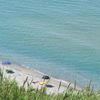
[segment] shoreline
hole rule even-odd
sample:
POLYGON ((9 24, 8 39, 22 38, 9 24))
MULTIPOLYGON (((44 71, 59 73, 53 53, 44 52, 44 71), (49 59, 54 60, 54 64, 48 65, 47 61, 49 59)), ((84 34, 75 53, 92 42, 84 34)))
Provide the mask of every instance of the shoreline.
MULTIPOLYGON (((41 71, 34 69, 24 65, 16 64, 7 65, 3 65, 1 61, 0 63, 0 69, 3 69, 4 73, 4 76, 11 79, 15 79, 19 86, 22 86, 24 81, 25 81, 28 76, 27 82, 28 80, 28 83, 33 82, 35 83, 33 85, 33 83, 31 84, 33 88, 38 89, 36 88, 42 89, 40 88, 44 86, 45 85, 41 85, 38 83, 42 81, 42 76, 47 74, 41 72, 41 71), (11 70, 15 73, 11 74, 6 73, 6 70, 11 70)), ((74 84, 67 81, 61 80, 63 79, 58 79, 51 76, 48 77, 50 77, 49 86, 50 86, 52 87, 47 87, 47 93, 49 94, 53 94, 62 93, 66 90, 70 83, 70 88, 75 88, 76 90, 80 90, 82 89, 77 86, 74 86, 74 84), (59 89, 59 87, 60 83, 61 85, 59 89)), ((27 89, 27 86, 26 87, 27 89)))

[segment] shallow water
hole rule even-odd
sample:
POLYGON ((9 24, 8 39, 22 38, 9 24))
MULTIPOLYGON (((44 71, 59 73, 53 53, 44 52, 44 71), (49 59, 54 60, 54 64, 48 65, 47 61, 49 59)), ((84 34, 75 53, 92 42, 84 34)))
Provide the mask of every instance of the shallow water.
POLYGON ((18 63, 26 65, 39 70, 50 75, 66 80, 73 82, 76 80, 78 85, 82 86, 92 80, 95 88, 100 88, 100 76, 99 78, 100 72, 100 2, 99 0, 93 1, 95 0, 0 0, 0 53, 1 59, 4 58, 12 60, 17 62, 18 63))

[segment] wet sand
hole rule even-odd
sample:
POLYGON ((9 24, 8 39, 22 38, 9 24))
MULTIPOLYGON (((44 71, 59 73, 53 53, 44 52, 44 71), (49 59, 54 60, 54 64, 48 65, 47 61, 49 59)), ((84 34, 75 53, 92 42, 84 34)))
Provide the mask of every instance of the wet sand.
MULTIPOLYGON (((42 76, 46 74, 42 73, 41 72, 34 69, 28 68, 24 66, 15 64, 7 65, 3 65, 5 64, 0 63, 0 67, 4 73, 4 76, 11 79, 15 79, 19 86, 22 86, 24 81, 26 80, 26 78, 28 78, 27 81, 27 83, 31 84, 33 88, 38 89, 36 88, 40 89, 45 86, 47 88, 47 92, 48 94, 52 94, 55 93, 53 94, 63 93, 67 88, 70 83, 70 82, 65 81, 51 77, 52 76, 49 76, 50 78, 49 82, 46 84, 41 85, 40 83, 43 82, 42 76), (7 70, 11 70, 15 73, 7 73, 7 70), (59 86, 60 82, 61 84, 60 89, 59 86)), ((70 88, 74 88, 74 85, 72 84, 71 83, 70 88)), ((76 87, 76 89, 81 89, 78 87, 76 87)), ((25 86, 27 89, 27 84, 25 86)))

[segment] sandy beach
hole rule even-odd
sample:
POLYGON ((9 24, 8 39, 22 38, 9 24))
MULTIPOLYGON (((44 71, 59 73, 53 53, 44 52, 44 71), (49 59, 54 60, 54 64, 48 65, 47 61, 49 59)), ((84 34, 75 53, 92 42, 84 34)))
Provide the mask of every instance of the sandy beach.
MULTIPOLYGON (((45 91, 49 94, 53 94, 53 93, 55 94, 62 93, 66 90, 70 83, 71 82, 67 82, 59 79, 54 78, 50 76, 49 75, 50 79, 49 82, 46 84, 42 84, 41 86, 40 82, 43 82, 42 76, 46 74, 42 73, 41 72, 34 69, 28 68, 24 66, 15 64, 5 65, 7 64, 2 64, 2 62, 0 62, 0 68, 3 72, 5 77, 9 78, 10 79, 15 79, 19 86, 22 86, 24 81, 25 81, 27 77, 27 83, 31 84, 33 88, 38 89, 36 88, 40 89, 44 86, 46 86, 46 90, 48 91, 45 91), (10 70, 14 72, 12 73, 7 73, 7 70, 10 70), (60 88, 59 89, 59 84, 61 84, 60 88)), ((69 86, 72 88, 74 88, 74 85, 72 84, 69 86)), ((76 89, 81 89, 78 87, 76 87, 76 89)), ((27 84, 25 86, 27 89, 27 84)))

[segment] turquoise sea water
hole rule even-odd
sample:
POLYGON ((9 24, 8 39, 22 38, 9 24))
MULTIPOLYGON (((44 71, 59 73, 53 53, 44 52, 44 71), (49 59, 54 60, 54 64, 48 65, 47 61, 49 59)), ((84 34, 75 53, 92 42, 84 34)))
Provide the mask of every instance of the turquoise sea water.
POLYGON ((66 80, 73 82, 76 80, 78 85, 81 86, 88 83, 91 79, 93 81, 92 84, 93 84, 95 88, 100 89, 100 34, 100 0, 0 0, 0 59, 4 58, 16 61, 18 63, 26 65, 39 70, 50 75, 66 80))

